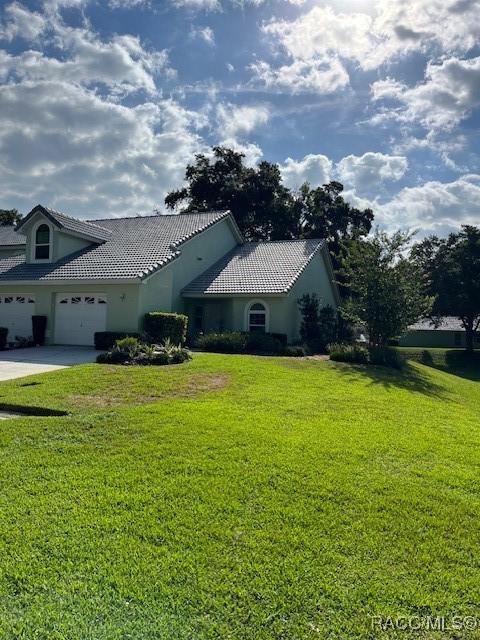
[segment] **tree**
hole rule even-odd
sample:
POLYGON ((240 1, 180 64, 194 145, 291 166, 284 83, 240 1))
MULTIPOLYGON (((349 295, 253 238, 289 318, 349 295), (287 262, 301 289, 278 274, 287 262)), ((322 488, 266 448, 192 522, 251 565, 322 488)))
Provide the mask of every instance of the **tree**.
POLYGON ((185 176, 186 186, 167 195, 165 201, 168 208, 173 209, 180 207, 182 212, 229 209, 246 238, 250 240, 274 240, 321 237, 327 239, 335 256, 339 254, 341 244, 369 233, 374 214, 369 208, 362 211, 351 206, 342 197, 343 186, 336 182, 313 189, 306 182, 295 193, 283 185, 281 172, 278 165, 263 161, 254 168, 245 166, 244 154, 222 147, 213 147, 212 158, 200 153, 195 158, 195 162, 187 166, 185 176))
POLYGON ((480 228, 465 225, 456 233, 452 233, 446 238, 441 239, 432 235, 413 247, 412 255, 424 273, 427 282, 430 295, 435 296, 432 312, 432 316, 435 322, 439 325, 442 316, 453 316, 459 318, 466 332, 466 350, 472 352, 474 348, 474 336, 480 325, 480 228))
POLYGON ((336 340, 338 333, 338 319, 334 308, 329 305, 321 307, 316 293, 305 294, 297 301, 302 318, 300 329, 300 335, 303 341, 309 348, 312 352, 324 352, 328 344, 332 343, 336 340))
POLYGON ((427 293, 426 286, 421 269, 415 261, 406 256, 406 250, 411 240, 411 236, 401 232, 397 232, 390 236, 377 230, 372 238, 356 241, 346 261, 346 272, 352 294, 342 310, 345 317, 353 322, 366 325, 371 346, 386 347, 388 340, 402 334, 408 326, 429 313, 433 300, 427 293))
POLYGON ((17 209, 13 209, 9 210, 5 209, 0 209, 0 226, 8 226, 17 225, 22 219, 22 214, 19 213, 17 209))

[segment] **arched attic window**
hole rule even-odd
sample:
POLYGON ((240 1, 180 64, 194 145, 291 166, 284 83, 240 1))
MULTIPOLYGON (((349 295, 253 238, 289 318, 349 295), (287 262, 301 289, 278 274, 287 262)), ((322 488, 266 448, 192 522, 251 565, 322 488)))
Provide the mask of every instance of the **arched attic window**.
POLYGON ((50 250, 51 234, 49 226, 46 224, 40 224, 35 232, 35 244, 34 255, 36 260, 48 260, 50 257, 50 250))

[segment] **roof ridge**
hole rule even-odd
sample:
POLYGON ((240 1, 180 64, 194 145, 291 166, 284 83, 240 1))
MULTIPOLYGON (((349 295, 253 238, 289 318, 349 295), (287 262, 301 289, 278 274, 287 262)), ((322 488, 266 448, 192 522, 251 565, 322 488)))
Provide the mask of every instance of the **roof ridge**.
POLYGON ((249 241, 245 241, 244 244, 249 245, 247 244, 265 245, 285 243, 309 242, 316 242, 318 243, 326 241, 324 238, 294 238, 296 239, 282 240, 271 240, 249 241))
POLYGON ((198 211, 194 211, 182 213, 172 214, 154 214, 142 215, 126 216, 106 218, 98 218, 87 221, 89 222, 94 222, 115 220, 146 219, 155 218, 176 217, 190 215, 199 215, 216 214, 223 215, 230 214, 230 210, 226 209, 224 210, 198 211))
POLYGON ((90 225, 101 230, 110 232, 110 230, 100 226, 101 225, 94 224, 94 220, 83 219, 72 216, 60 211, 54 209, 50 207, 45 207, 45 209, 53 214, 58 215, 73 221, 78 222, 85 223, 90 225))

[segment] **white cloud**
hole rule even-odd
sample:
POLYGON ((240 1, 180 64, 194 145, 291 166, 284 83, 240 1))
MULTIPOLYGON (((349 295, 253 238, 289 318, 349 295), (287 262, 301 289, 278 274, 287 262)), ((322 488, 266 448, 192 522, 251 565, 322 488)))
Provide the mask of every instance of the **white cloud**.
POLYGON ((285 185, 290 188, 295 189, 299 188, 303 183, 307 182, 313 187, 317 187, 329 182, 331 179, 333 164, 331 160, 324 155, 318 154, 308 154, 298 161, 288 157, 280 167, 285 185))
POLYGON ((268 122, 270 116, 268 107, 264 105, 241 106, 230 104, 219 104, 217 108, 217 115, 219 132, 229 138, 234 138, 239 135, 247 134, 268 122))
POLYGON ((476 1, 454 0, 410 0, 407 4, 392 0, 379 0, 375 6, 375 13, 371 15, 359 12, 337 13, 330 7, 315 6, 294 20, 274 20, 264 26, 262 30, 294 60, 310 61, 318 59, 324 60, 333 56, 354 61, 365 70, 374 69, 385 62, 413 51, 422 51, 435 46, 446 52, 457 51, 465 52, 473 47, 480 36, 480 3, 476 1))
POLYGON ((0 128, 0 168, 3 198, 26 211, 36 201, 48 203, 80 215, 122 215, 148 211, 162 203, 165 192, 182 181, 185 166, 196 153, 205 149, 195 129, 203 123, 196 113, 187 111, 173 101, 163 100, 134 107, 126 107, 104 99, 92 91, 67 82, 24 82, 0 86, 0 109, 2 113, 0 128))
POLYGON ((404 188, 390 201, 386 203, 373 205, 374 211, 382 222, 390 228, 407 227, 421 229, 422 234, 431 233, 438 233, 442 234, 449 230, 456 229, 462 224, 477 224, 480 217, 480 174, 466 174, 451 182, 430 181, 419 186, 404 188))
POLYGON ((250 66, 257 79, 264 83, 267 88, 283 91, 287 90, 293 94, 297 94, 306 92, 331 93, 343 88, 349 84, 349 77, 341 62, 336 58, 308 61, 296 60, 290 64, 274 68, 269 63, 260 61, 250 66))
POLYGON ((0 27, 0 38, 10 41, 17 37, 20 37, 29 41, 34 39, 41 35, 43 31, 47 28, 47 20, 45 16, 39 13, 31 11, 18 2, 14 2, 5 7, 5 17, 4 22, 0 27))
POLYGON ((115 35, 107 42, 100 40, 97 35, 85 28, 70 28, 59 22, 51 21, 50 26, 53 31, 52 36, 57 47, 62 50, 64 56, 60 59, 46 56, 39 50, 29 50, 16 55, 10 55, 0 50, 0 76, 26 80, 51 80, 75 82, 87 86, 102 84, 117 92, 126 93, 143 90, 151 94, 156 92, 155 76, 161 71, 169 77, 175 72, 168 66, 168 57, 165 51, 146 51, 137 36, 127 35, 115 35))
POLYGON ((388 155, 377 152, 367 152, 361 156, 349 155, 339 161, 336 168, 340 181, 344 182, 347 186, 353 186, 357 191, 377 186, 382 182, 390 180, 396 181, 402 178, 408 167, 408 162, 406 156, 388 155))
POLYGON ((425 81, 416 85, 412 88, 391 79, 376 81, 371 87, 374 100, 392 100, 399 103, 400 107, 385 111, 383 117, 390 117, 405 122, 418 122, 428 128, 436 128, 451 129, 468 116, 472 110, 480 105, 480 57, 467 60, 452 58, 444 60, 439 64, 429 63, 426 70, 425 81))
POLYGON ((192 28, 191 35, 192 38, 197 38, 201 40, 207 44, 211 46, 215 46, 215 36, 212 28, 208 26, 202 28, 200 27, 196 28, 192 28))

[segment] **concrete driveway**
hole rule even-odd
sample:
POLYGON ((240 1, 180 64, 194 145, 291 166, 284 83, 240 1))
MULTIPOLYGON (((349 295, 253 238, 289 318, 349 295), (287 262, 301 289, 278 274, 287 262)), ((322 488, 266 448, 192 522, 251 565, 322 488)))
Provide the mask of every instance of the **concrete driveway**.
POLYGON ((7 380, 69 367, 73 365, 94 362, 98 353, 93 347, 61 346, 46 346, 42 347, 38 347, 12 350, 0 352, 0 381, 7 380))

